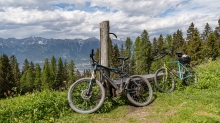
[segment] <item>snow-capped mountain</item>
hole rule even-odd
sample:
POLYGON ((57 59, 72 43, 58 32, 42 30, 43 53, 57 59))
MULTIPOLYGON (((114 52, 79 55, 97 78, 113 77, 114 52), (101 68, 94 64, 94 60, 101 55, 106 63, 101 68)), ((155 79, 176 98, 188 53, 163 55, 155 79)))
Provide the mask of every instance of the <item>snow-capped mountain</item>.
MULTIPOLYGON (((89 62, 89 55, 91 51, 91 49, 95 49, 95 50, 100 47, 100 44, 99 39, 92 37, 93 38, 83 39, 52 39, 54 38, 48 39, 40 37, 30 37, 28 38, 20 39, 10 38, 6 39, 0 38, 0 51, 1 55, 6 54, 9 58, 11 55, 15 55, 21 68, 21 66, 23 66, 24 61, 26 58, 29 62, 31 61, 36 64, 36 63, 43 64, 45 59, 47 58, 50 60, 53 54, 57 60, 58 62, 59 57, 61 57, 63 61, 67 61, 68 62, 73 59, 76 66, 80 67, 79 64, 85 64, 89 62)), ((112 41, 116 43, 120 46, 123 44, 123 41, 114 40, 112 41)))

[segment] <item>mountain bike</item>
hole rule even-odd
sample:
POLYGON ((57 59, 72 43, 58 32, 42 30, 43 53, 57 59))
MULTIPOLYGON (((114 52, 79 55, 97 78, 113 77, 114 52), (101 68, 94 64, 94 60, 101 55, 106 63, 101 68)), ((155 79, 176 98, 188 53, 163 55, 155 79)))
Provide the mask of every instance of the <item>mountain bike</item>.
MULTIPOLYGON (((156 86, 160 92, 167 93, 174 91, 175 87, 175 82, 174 77, 178 78, 178 79, 182 80, 183 84, 190 86, 191 86, 195 85, 198 81, 198 78, 196 73, 192 68, 190 65, 190 57, 186 56, 186 57, 181 53, 176 53, 178 59, 179 60, 175 61, 166 62, 164 59, 163 63, 163 67, 159 69, 155 72, 155 76, 154 79, 156 86)), ((169 53, 161 53, 161 58, 166 57, 164 56, 169 55, 169 53)))
POLYGON ((100 65, 97 60, 96 62, 93 57, 94 56, 93 49, 90 55, 90 56, 92 68, 93 68, 91 78, 83 78, 78 80, 71 85, 68 92, 68 102, 70 107, 76 112, 84 114, 91 113, 92 113, 98 110, 103 104, 105 99, 106 93, 106 91, 104 85, 105 82, 101 82, 96 79, 96 72, 100 70, 100 74, 104 77, 105 81, 112 85, 114 89, 118 91, 120 95, 125 94, 126 94, 127 98, 133 105, 138 106, 144 106, 148 105, 151 101, 153 95, 153 91, 151 85, 148 80, 143 77, 140 75, 133 75, 131 76, 127 74, 123 71, 124 65, 124 61, 128 59, 129 58, 118 58, 123 61, 122 64, 122 69, 113 68, 106 66, 100 65), (116 79, 112 79, 106 74, 106 70, 108 70, 111 72, 117 73, 120 77, 116 79))

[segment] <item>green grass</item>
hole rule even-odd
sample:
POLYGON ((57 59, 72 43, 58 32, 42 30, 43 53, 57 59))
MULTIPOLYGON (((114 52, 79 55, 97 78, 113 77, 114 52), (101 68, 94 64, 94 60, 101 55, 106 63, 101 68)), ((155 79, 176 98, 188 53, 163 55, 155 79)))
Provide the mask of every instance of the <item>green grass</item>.
POLYGON ((122 98, 114 102, 110 99, 106 98, 104 105, 98 112, 91 114, 78 114, 71 110, 68 104, 67 99, 67 92, 54 92, 49 91, 37 92, 30 94, 25 95, 12 98, 2 99, 0 101, 0 122, 9 123, 20 122, 29 123, 33 122, 40 123, 56 122, 57 123, 104 123, 146 123, 146 122, 163 123, 220 123, 220 60, 215 61, 209 61, 195 68, 199 78, 198 84, 194 87, 186 87, 180 84, 180 82, 177 83, 177 89, 173 92, 168 94, 160 93, 156 91, 154 93, 154 97, 152 102, 150 105, 143 107, 134 107, 129 104, 126 99, 122 98))

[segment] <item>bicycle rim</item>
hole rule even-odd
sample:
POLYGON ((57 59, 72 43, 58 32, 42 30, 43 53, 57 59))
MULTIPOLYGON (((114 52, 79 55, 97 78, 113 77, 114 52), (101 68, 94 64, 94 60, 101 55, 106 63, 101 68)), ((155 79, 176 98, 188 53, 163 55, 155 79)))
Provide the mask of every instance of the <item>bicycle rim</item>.
POLYGON ((69 90, 68 95, 68 101, 71 108, 75 111, 79 113, 83 113, 84 114, 88 113, 92 113, 99 109, 102 105, 104 101, 105 95, 105 91, 102 85, 99 81, 93 82, 92 86, 92 90, 90 94, 88 96, 87 93, 88 93, 88 89, 90 82, 90 78, 85 78, 81 79, 72 84, 69 90))
POLYGON ((144 106, 148 105, 151 101, 153 94, 152 88, 151 85, 148 80, 144 79, 143 77, 138 75, 135 75, 131 77, 130 78, 127 83, 127 97, 129 101, 133 104, 137 106, 144 106))
POLYGON ((170 92, 174 91, 175 85, 175 83, 172 73, 168 71, 166 73, 166 69, 164 68, 157 70, 157 72, 155 74, 155 82, 156 86, 160 92, 166 93, 170 93, 170 92))
POLYGON ((184 84, 185 84, 189 86, 193 86, 198 82, 198 78, 196 72, 188 65, 186 65, 186 67, 188 71, 188 73, 186 70, 186 74, 185 72, 184 77, 187 77, 183 80, 184 84))

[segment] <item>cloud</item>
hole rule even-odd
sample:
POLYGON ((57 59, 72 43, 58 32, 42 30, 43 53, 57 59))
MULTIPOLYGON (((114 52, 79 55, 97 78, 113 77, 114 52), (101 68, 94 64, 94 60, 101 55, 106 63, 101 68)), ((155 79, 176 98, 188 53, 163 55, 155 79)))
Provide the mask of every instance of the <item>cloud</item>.
POLYGON ((110 31, 115 33, 123 40, 130 36, 134 41, 137 36, 141 34, 144 29, 148 31, 151 38, 157 37, 162 33, 164 37, 168 34, 173 34, 176 30, 181 29, 184 33, 192 22, 194 22, 196 27, 202 32, 207 22, 214 29, 218 24, 218 19, 220 19, 220 6, 219 8, 220 0, 158 0, 119 0, 115 1, 109 0, 54 0, 47 1, 43 0, 24 0, 20 1, 14 0, 0 0, 0 38, 7 38, 11 37, 20 38, 24 38, 32 36, 38 36, 48 38, 82 38, 95 37, 99 38, 99 25, 102 21, 109 20, 110 24, 110 31))

